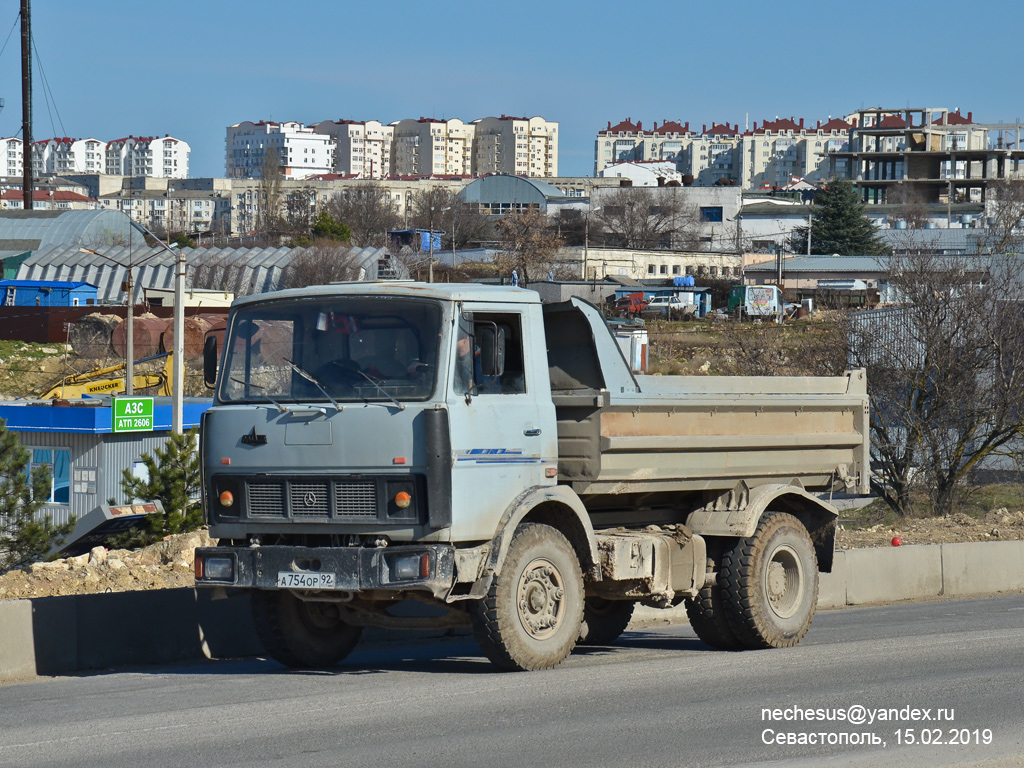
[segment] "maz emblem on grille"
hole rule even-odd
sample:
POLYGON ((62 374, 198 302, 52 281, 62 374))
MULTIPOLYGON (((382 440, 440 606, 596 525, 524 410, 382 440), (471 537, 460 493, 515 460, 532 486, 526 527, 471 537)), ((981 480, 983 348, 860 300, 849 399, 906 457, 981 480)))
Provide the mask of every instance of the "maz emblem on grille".
POLYGON ((248 445, 263 445, 267 444, 267 436, 256 432, 256 427, 253 426, 252 430, 241 438, 241 443, 248 445))

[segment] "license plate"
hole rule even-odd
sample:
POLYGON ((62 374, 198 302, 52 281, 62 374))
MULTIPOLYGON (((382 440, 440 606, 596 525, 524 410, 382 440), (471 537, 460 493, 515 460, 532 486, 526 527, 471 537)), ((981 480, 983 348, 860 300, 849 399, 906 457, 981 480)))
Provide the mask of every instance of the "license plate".
POLYGON ((335 589, 335 573, 311 573, 286 571, 278 573, 277 587, 282 588, 317 589, 335 589))

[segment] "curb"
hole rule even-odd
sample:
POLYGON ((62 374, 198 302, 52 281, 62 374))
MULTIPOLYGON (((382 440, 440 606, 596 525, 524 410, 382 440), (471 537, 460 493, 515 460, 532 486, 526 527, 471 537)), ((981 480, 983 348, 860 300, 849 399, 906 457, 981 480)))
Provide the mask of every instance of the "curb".
MULTIPOLYGON (((178 589, 0 601, 0 682, 26 680, 38 675, 64 675, 125 666, 262 655, 263 649, 253 629, 247 596, 213 602, 206 590, 178 589)), ((1024 540, 845 550, 836 552, 832 574, 821 574, 818 608, 827 608, 939 597, 965 597, 1024 591, 1024 540)), ((684 606, 666 610, 638 606, 631 627, 686 622, 684 606)), ((401 633, 369 629, 363 639, 426 637, 429 633, 401 633)))

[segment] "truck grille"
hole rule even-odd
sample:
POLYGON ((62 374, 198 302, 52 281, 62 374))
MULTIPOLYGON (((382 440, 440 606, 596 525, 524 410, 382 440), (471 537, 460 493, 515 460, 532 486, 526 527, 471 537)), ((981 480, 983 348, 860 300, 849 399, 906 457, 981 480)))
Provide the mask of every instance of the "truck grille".
POLYGON ((376 484, 372 482, 347 482, 335 484, 337 511, 337 516, 375 516, 377 512, 377 501, 376 484))
POLYGON ((262 515, 285 516, 284 493, 283 485, 276 483, 248 483, 248 512, 253 515, 262 515))
POLYGON ((289 494, 290 506, 293 516, 327 516, 330 510, 328 484, 324 483, 290 483, 289 488, 289 494))
POLYGON ((378 496, 376 481, 352 481, 331 483, 325 480, 319 481, 266 482, 262 481, 250 481, 246 483, 248 503, 248 515, 253 516, 269 516, 285 518, 289 516, 302 518, 315 517, 327 518, 332 516, 347 518, 357 517, 376 518, 378 511, 378 496))

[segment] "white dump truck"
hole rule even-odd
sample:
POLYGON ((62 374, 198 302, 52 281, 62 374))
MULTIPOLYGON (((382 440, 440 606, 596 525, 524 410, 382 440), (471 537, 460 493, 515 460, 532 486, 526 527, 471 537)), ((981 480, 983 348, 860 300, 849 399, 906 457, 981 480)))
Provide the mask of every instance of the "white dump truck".
POLYGON ((196 551, 196 586, 251 595, 255 624, 269 654, 286 665, 317 668, 337 663, 353 649, 364 626, 411 628, 471 626, 487 658, 504 670, 535 670, 556 666, 579 644, 610 644, 625 630, 637 603, 668 609, 683 602, 698 637, 716 648, 749 649, 792 646, 805 637, 815 612, 819 572, 831 570, 837 514, 822 495, 868 492, 868 404, 863 371, 830 378, 634 376, 598 310, 580 299, 542 307, 536 292, 513 287, 381 282, 325 286, 250 296, 233 304, 222 351, 208 339, 205 362, 207 382, 216 387, 214 404, 203 417, 201 445, 205 513, 218 546, 196 551), (403 615, 393 607, 411 598, 436 606, 436 617, 403 615))

